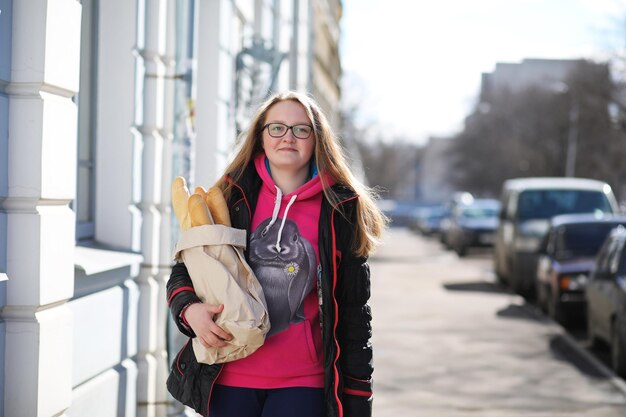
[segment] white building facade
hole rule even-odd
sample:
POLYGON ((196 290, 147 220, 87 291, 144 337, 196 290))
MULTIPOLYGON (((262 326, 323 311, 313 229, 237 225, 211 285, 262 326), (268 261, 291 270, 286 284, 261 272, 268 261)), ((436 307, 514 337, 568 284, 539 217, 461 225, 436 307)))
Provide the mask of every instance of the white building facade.
POLYGON ((0 379, 0 414, 7 417, 28 416, 175 416, 186 412, 166 393, 165 382, 169 369, 168 351, 177 343, 171 333, 164 289, 170 272, 172 244, 177 238, 170 207, 170 186, 173 176, 184 175, 194 185, 210 186, 222 171, 234 147, 238 130, 245 126, 250 109, 272 90, 293 89, 315 93, 333 121, 338 111, 340 69, 337 52, 342 2, 335 0, 0 0, 0 363, 4 371, 0 379))

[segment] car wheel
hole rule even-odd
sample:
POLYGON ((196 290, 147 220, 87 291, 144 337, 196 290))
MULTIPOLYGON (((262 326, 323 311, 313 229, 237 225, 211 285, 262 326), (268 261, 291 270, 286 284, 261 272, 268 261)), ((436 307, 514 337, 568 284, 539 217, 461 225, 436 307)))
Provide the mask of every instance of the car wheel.
POLYGON ((511 259, 509 262, 509 284, 513 292, 518 294, 523 295, 522 275, 515 259, 511 259))
POLYGON ((523 296, 524 294, 524 288, 523 286, 521 273, 516 269, 511 269, 510 278, 510 284, 511 288, 514 292, 523 296))
POLYGON ((622 378, 626 378, 626 344, 625 342, 626 336, 623 332, 623 326, 621 325, 621 321, 618 317, 614 323, 611 330, 611 359, 612 367, 615 373, 622 378))

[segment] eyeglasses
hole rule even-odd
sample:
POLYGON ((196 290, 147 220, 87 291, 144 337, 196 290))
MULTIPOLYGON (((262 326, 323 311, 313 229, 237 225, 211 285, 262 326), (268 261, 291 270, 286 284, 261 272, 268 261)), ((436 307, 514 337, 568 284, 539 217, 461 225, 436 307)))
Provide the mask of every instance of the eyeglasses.
POLYGON ((269 123, 262 127, 268 130, 269 135, 274 138, 280 138, 284 137, 288 130, 291 130, 294 137, 298 139, 308 139, 311 134, 313 129, 311 125, 301 124, 291 126, 281 123, 269 123))

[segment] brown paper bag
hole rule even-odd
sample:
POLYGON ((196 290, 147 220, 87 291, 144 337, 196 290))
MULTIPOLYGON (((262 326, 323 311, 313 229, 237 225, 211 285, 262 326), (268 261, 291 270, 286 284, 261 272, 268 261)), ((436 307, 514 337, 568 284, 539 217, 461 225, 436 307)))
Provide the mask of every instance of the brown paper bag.
POLYGON ((205 225, 190 228, 182 233, 175 249, 175 257, 180 256, 189 271, 196 293, 203 302, 216 305, 224 304, 223 312, 215 317, 215 323, 231 334, 233 338, 226 347, 207 349, 196 338, 193 339, 193 349, 198 362, 209 364, 228 362, 248 356, 261 346, 270 327, 268 311, 262 288, 245 259, 243 250, 246 246, 246 231, 222 225, 205 225))

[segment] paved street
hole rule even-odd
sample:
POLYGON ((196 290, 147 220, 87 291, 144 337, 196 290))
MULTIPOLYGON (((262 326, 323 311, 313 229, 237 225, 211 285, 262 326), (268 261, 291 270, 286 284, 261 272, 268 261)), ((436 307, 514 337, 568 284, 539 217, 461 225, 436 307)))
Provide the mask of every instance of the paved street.
POLYGON ((386 236, 386 244, 371 258, 372 280, 372 305, 374 317, 375 387, 374 416, 379 417, 415 416, 442 417, 478 416, 483 417, 559 417, 563 416, 608 417, 626 416, 626 397, 602 367, 575 348, 561 327, 542 316, 534 307, 526 305, 523 299, 506 291, 494 282, 489 253, 471 254, 461 261, 454 253, 443 251, 436 240, 425 239, 405 229, 391 229, 386 236))

